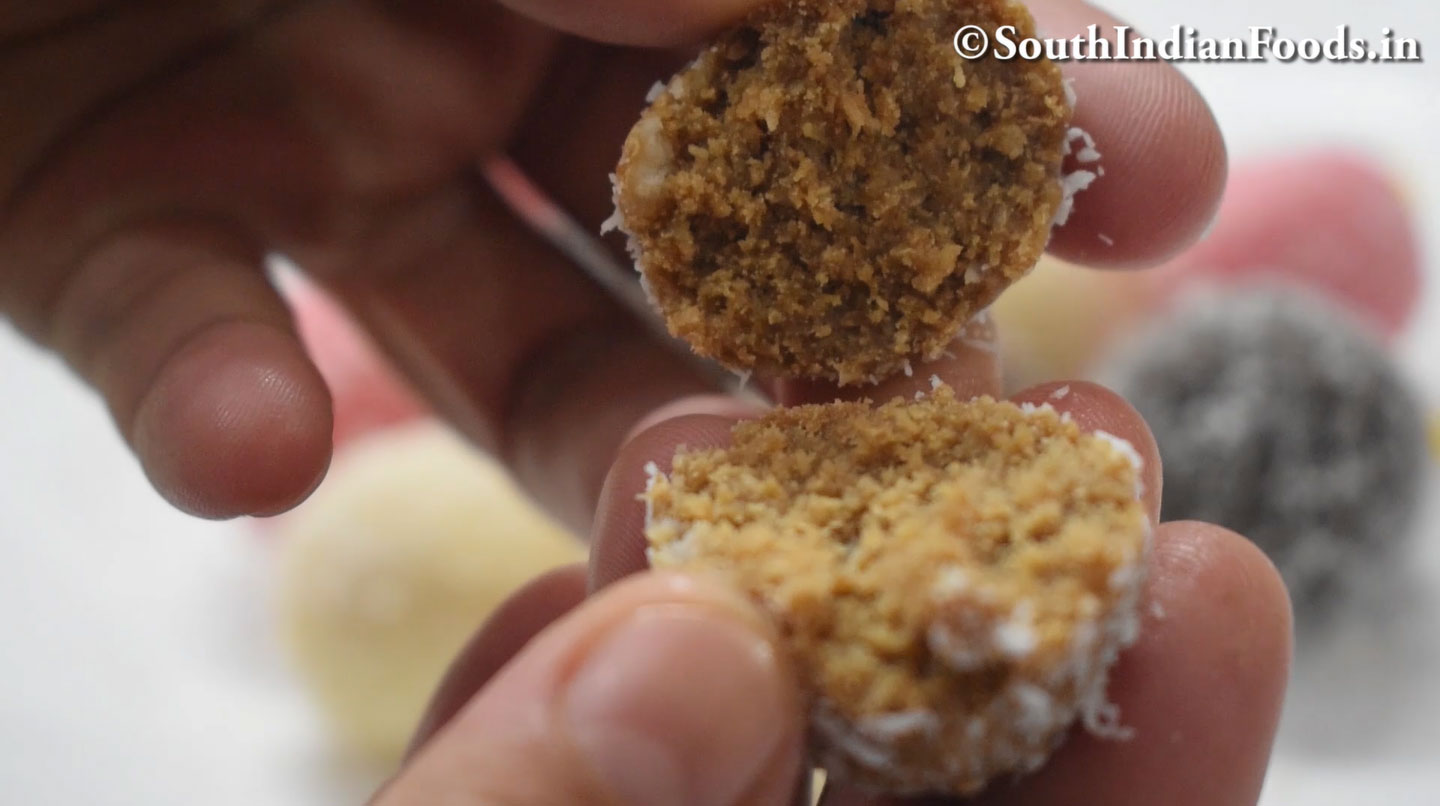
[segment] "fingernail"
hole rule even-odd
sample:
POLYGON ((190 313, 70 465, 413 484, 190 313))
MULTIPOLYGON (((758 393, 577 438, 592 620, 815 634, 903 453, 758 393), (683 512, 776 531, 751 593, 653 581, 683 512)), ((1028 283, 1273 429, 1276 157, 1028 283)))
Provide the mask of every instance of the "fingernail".
POLYGON ((641 609, 612 631, 588 656, 571 681, 563 707, 574 744, 618 802, 643 806, 731 806, 759 778, 778 746, 787 703, 777 659, 769 642, 752 628, 713 610, 678 604, 641 609))

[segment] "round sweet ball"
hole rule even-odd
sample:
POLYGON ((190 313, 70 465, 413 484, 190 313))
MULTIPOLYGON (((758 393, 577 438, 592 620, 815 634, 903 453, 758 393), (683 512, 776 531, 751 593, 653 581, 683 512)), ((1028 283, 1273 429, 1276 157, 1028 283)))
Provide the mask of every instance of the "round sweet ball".
POLYGON ((1145 273, 1161 294, 1182 292, 1199 284, 1222 285, 1255 283, 1257 278, 1304 287, 1346 309, 1391 339, 1403 331, 1414 313, 1423 288, 1424 266, 1416 213, 1398 183, 1374 157, 1344 148, 1327 148, 1252 161, 1234 167, 1212 233, 1161 271, 1145 273))
POLYGON ((832 780, 894 794, 971 794, 1002 775, 1030 771, 1042 764, 1077 719, 1100 734, 1117 731, 1115 708, 1105 700, 1106 675, 1121 649, 1135 640, 1150 524, 1140 500, 1139 456, 1129 444, 1109 435, 1086 433, 1051 407, 1018 406, 985 398, 963 403, 942 385, 931 394, 872 407, 868 402, 793 407, 736 426, 728 448, 678 452, 667 474, 652 467, 646 532, 652 566, 715 576, 748 595, 775 620, 809 705, 811 752, 832 780))
POLYGON ((627 234, 644 281, 672 333, 733 370, 861 383, 897 373, 909 362, 938 356, 968 320, 1035 264, 1074 192, 1095 176, 1088 172, 1061 179, 1072 110, 1059 68, 1047 60, 962 59, 950 40, 961 29, 973 25, 992 33, 1009 26, 1017 38, 1035 35, 1026 8, 1011 0, 781 0, 763 5, 658 90, 624 144, 615 179, 616 225, 627 234))
POLYGON ((1099 377, 1128 399, 1146 419, 1158 443, 1163 461, 1165 519, 1197 519, 1220 524, 1252 539, 1276 564, 1290 591, 1302 627, 1316 622, 1355 581, 1406 534, 1417 508, 1425 456, 1424 420, 1415 395, 1375 336, 1330 302, 1296 288, 1257 287, 1195 295, 1134 334, 1106 363, 1099 377))
POLYGON ((510 482, 502 469, 439 425, 424 421, 355 441, 311 499, 282 523, 278 617, 286 646, 301 679, 345 747, 382 764, 400 758, 430 696, 451 660, 494 608, 523 583, 554 567, 583 560, 581 544, 535 509, 510 482))

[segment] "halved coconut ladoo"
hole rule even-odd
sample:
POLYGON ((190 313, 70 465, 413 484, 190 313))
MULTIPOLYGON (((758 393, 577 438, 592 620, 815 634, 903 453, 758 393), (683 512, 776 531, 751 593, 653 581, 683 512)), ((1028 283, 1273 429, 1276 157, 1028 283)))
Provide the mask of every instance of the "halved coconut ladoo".
POLYGON ((779 0, 723 36, 657 93, 626 141, 615 179, 616 217, 612 222, 626 233, 647 287, 673 334, 732 369, 857 383, 875 380, 940 353, 962 325, 1036 264, 1070 190, 1060 177, 1072 108, 1058 68, 1046 60, 963 59, 952 44, 956 31, 971 24, 991 32, 1013 25, 1015 38, 1034 35, 1033 19, 1021 5, 1003 0, 779 0))
POLYGON ((1044 761, 1077 717, 1097 732, 1120 730, 1104 692, 1107 672, 1122 648, 1135 640, 1150 524, 1140 500, 1139 456, 1126 442, 1102 433, 1089 434, 1049 407, 1020 406, 987 398, 960 403, 950 389, 939 385, 930 396, 884 404, 843 403, 778 410, 736 427, 729 448, 678 452, 668 476, 654 468, 645 494, 651 566, 714 575, 745 593, 772 616, 800 673, 810 709, 812 751, 818 763, 839 779, 891 793, 972 793, 1000 774, 1032 770, 1044 761))

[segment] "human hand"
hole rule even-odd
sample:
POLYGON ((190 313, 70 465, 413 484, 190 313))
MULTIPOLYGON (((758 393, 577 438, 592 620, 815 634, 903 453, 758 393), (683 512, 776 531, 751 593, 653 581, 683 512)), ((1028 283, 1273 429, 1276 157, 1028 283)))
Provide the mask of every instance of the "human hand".
MULTIPOLYGON (((325 387, 296 338, 287 309, 263 273, 263 255, 272 250, 289 254, 352 309, 435 405, 479 444, 503 456, 528 490, 573 524, 588 524, 604 474, 625 434, 645 411, 708 387, 689 365, 650 337, 511 215, 473 170, 477 160, 503 150, 586 224, 595 228, 610 213, 608 174, 648 87, 688 58, 678 48, 742 13, 757 0, 552 0, 377 2, 104 3, 16 4, 0 13, 0 145, 0 310, 32 338, 59 353, 104 396, 118 425, 162 495, 189 512, 211 517, 278 512, 301 500, 322 476, 330 454, 330 408, 325 387)), ((1150 264, 1191 243, 1211 215, 1224 178, 1224 147, 1204 102, 1174 69, 1157 63, 1066 64, 1079 96, 1077 123, 1096 136, 1106 170, 1051 245, 1064 256, 1095 264, 1150 264)), ((1107 16, 1074 0, 1034 0, 1032 8, 1050 35, 1068 34, 1107 16)))
MULTIPOLYGON (((608 478, 595 526, 589 588, 599 592, 587 601, 584 569, 558 571, 530 585, 498 611, 456 662, 425 717, 409 764, 376 800, 377 806, 433 803, 533 806, 576 803, 777 806, 803 802, 801 701, 770 630, 750 606, 699 580, 644 572, 643 507, 637 500, 649 460, 663 465, 681 442, 693 448, 724 444, 734 420, 716 414, 693 414, 660 421, 627 442, 608 478), (604 726, 577 728, 566 719, 578 697, 591 697, 604 726), (575 732, 592 731, 612 753, 592 758, 575 732), (609 640, 618 634, 630 639, 617 650, 609 640)), ((1017 782, 999 781, 969 803, 1044 806, 1075 803, 1194 806, 1253 806, 1259 795, 1280 709, 1290 654, 1290 611, 1284 589, 1268 560, 1250 542, 1224 529, 1200 523, 1168 523, 1156 528, 1139 642, 1120 657, 1108 691, 1133 739, 1096 739, 1078 727, 1042 770, 1017 782)), ((1130 441, 1144 458, 1145 503, 1152 518, 1158 516, 1160 471, 1154 441, 1138 416, 1117 396, 1091 384, 1074 383, 1058 398, 1059 384, 1040 385, 1015 397, 1018 402, 1049 402, 1087 429, 1102 429, 1130 441)), ((996 394, 993 354, 982 341, 958 344, 956 357, 924 368, 961 391, 996 394)), ((822 793, 824 806, 887 806, 958 801, 880 799, 838 784, 822 793)), ((890 381, 877 393, 881 399, 929 388, 928 376, 890 381)))

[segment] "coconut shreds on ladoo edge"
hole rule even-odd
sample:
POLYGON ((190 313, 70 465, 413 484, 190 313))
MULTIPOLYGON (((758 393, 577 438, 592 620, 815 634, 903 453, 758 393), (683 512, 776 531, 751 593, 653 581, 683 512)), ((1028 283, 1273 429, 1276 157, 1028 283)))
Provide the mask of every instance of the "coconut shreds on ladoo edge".
POLYGON ((908 362, 937 357, 961 326, 1035 265, 1071 195, 1094 175, 1081 171, 1061 182, 1072 106, 1059 69, 1048 60, 963 59, 951 39, 963 26, 1014 27, 1016 39, 1034 35, 1033 19, 1021 5, 1004 0, 778 0, 727 33, 659 91, 625 142, 615 179, 616 225, 627 234, 644 281, 672 333, 731 369, 859 383, 894 374, 908 362))
POLYGON ((1018 406, 985 398, 963 403, 939 383, 933 393, 913 401, 898 399, 875 408, 864 402, 785 408, 736 426, 729 448, 678 452, 668 477, 654 467, 644 496, 651 566, 720 576, 771 614, 799 671, 810 711, 812 751, 817 762, 838 779, 890 793, 972 794, 996 776, 1038 768, 1077 718, 1099 733, 1122 731, 1104 693, 1109 666, 1138 633, 1137 605, 1151 528, 1140 498, 1139 456, 1127 442, 1103 433, 1088 434, 1051 407, 1018 406))

